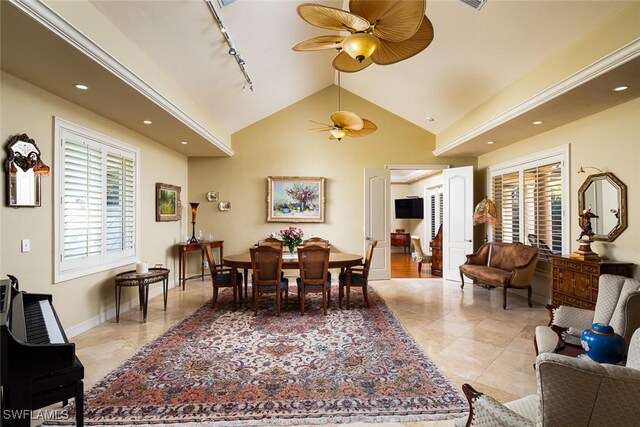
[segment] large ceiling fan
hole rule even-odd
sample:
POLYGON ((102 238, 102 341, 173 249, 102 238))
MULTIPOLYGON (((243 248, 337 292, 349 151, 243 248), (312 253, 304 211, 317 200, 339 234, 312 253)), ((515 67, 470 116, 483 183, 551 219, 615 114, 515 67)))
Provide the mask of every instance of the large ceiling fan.
POLYGON ((297 11, 300 17, 308 23, 321 28, 338 31, 348 31, 350 36, 334 35, 319 36, 300 42, 292 48, 296 51, 312 51, 336 49, 340 52, 332 62, 333 67, 339 71, 348 72, 357 72, 374 63, 381 65, 392 64, 410 58, 425 49, 433 40, 433 26, 425 14, 426 0, 385 0, 381 1, 361 0, 350 0, 349 5, 350 12, 340 9, 309 3, 299 5, 297 11))
POLYGON ((330 131, 329 139, 339 141, 345 137, 364 137, 376 131, 377 127, 374 123, 369 120, 365 119, 350 111, 342 111, 340 108, 340 94, 341 90, 340 83, 340 73, 338 73, 338 111, 333 112, 330 117, 334 125, 330 125, 310 119, 311 122, 322 125, 322 127, 308 130, 323 132, 321 131, 330 131))

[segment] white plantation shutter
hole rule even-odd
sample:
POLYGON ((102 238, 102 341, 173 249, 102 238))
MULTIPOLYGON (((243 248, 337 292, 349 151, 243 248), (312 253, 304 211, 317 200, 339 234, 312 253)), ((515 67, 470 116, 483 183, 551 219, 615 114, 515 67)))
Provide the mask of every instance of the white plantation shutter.
POLYGON ((59 142, 56 146, 56 178, 55 195, 59 203, 55 211, 57 227, 55 231, 56 249, 55 281, 58 282, 135 262, 138 243, 138 215, 137 211, 138 177, 138 149, 129 145, 56 118, 56 137, 59 142))
POLYGON ((106 188, 106 250, 109 252, 133 249, 135 232, 135 212, 134 208, 135 196, 134 160, 119 154, 107 153, 106 188))
POLYGON ((524 233, 530 242, 558 254, 562 252, 562 206, 561 202, 562 196, 561 165, 558 161, 557 163, 535 167, 524 170, 524 233))
POLYGON ((492 240, 498 242, 519 242, 538 247, 541 261, 550 261, 549 255, 565 253, 569 250, 569 227, 566 216, 567 206, 561 197, 568 186, 568 172, 564 166, 568 158, 568 147, 561 147, 533 155, 528 159, 516 159, 508 163, 490 167, 490 177, 491 197, 495 203, 499 214, 498 222, 492 229, 492 240))
POLYGON ((63 260, 99 255, 102 251, 102 157, 100 149, 81 142, 64 140, 64 197, 63 202, 64 210, 64 239, 63 260))
POLYGON ((493 241, 500 242, 514 243, 520 241, 520 202, 519 197, 520 193, 519 178, 519 172, 513 172, 501 175, 497 175, 492 178, 492 190, 493 200, 496 205, 499 220, 496 225, 492 227, 493 231, 493 241))

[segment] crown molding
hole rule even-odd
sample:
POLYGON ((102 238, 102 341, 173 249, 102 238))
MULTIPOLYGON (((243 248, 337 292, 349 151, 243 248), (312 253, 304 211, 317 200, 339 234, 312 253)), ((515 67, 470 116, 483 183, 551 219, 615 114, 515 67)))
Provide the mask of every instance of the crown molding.
POLYGON ((10 0, 10 2, 20 10, 45 27, 90 58, 174 117, 179 121, 229 156, 234 156, 234 150, 225 144, 203 126, 197 122, 180 108, 165 97, 140 77, 90 39, 53 10, 39 0, 10 0))
POLYGON ((492 119, 469 131, 453 139, 441 147, 431 152, 436 156, 446 155, 447 152, 490 130, 511 120, 603 74, 608 72, 640 55, 640 37, 600 59, 577 72, 500 114, 492 119))

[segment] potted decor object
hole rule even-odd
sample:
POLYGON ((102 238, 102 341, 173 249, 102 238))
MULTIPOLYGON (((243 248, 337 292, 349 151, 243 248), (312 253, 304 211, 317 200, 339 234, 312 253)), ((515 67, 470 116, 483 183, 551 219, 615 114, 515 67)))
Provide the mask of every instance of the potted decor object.
POLYGON ((606 363, 615 364, 621 361, 625 352, 625 343, 623 337, 614 333, 614 329, 609 325, 601 323, 594 323, 591 328, 584 330, 581 336, 581 344, 585 351, 587 356, 592 360, 601 363, 606 363))

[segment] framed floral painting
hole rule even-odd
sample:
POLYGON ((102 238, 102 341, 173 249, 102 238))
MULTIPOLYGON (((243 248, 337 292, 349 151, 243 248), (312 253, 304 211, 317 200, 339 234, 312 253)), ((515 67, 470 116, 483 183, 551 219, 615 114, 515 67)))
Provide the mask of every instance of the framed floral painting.
POLYGON ((268 176, 267 181, 267 222, 287 222, 294 223, 298 222, 321 223, 325 222, 325 177, 284 177, 268 176))
POLYGON ((181 187, 162 183, 156 183, 156 221, 160 222, 169 221, 179 221, 181 218, 181 204, 180 197, 181 187))

